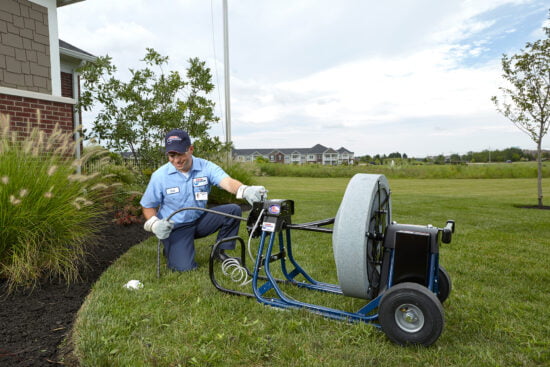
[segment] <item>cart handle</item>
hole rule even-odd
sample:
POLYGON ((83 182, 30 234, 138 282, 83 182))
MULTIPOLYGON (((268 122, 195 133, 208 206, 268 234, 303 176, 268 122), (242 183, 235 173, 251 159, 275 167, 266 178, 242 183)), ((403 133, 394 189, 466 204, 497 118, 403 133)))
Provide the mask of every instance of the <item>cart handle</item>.
POLYGON ((452 239, 452 233, 454 233, 455 229, 455 221, 453 220, 448 220, 445 227, 439 230, 442 232, 442 237, 441 239, 443 243, 450 243, 452 239))

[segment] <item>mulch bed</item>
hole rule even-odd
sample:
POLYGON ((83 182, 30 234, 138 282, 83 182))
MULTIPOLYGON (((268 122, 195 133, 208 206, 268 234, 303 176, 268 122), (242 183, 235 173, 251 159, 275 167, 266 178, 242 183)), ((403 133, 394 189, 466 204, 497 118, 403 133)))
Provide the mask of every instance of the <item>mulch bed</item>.
POLYGON ((49 366, 67 364, 62 362, 65 352, 61 345, 71 330, 75 317, 91 287, 105 269, 132 246, 148 238, 150 234, 144 231, 141 224, 134 223, 129 225, 122 225, 110 224, 105 226, 98 243, 89 257, 88 266, 82 271, 82 280, 69 286, 60 282, 47 282, 31 291, 19 291, 7 296, 0 287, 0 366, 18 367, 23 366, 49 366))
POLYGON ((531 205, 527 206, 516 206, 520 208, 532 209, 549 210, 550 210, 550 206, 542 206, 534 205, 531 205))

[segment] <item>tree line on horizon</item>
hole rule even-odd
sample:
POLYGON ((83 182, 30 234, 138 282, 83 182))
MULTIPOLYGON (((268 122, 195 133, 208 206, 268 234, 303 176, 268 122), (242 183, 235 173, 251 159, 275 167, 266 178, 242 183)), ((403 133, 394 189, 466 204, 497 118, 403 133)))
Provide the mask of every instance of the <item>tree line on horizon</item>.
MULTIPOLYGON (((449 155, 440 154, 435 156, 428 156, 423 158, 413 157, 409 157, 406 153, 394 152, 387 155, 383 154, 357 156, 356 161, 360 163, 379 164, 383 164, 389 160, 406 160, 409 162, 421 162, 439 164, 443 164, 448 163, 452 164, 463 163, 480 163, 503 162, 537 161, 536 151, 521 149, 517 147, 512 147, 501 150, 484 150, 480 152, 476 152, 470 151, 465 154, 454 153, 449 155)), ((550 151, 546 150, 542 155, 545 160, 550 159, 550 151)))

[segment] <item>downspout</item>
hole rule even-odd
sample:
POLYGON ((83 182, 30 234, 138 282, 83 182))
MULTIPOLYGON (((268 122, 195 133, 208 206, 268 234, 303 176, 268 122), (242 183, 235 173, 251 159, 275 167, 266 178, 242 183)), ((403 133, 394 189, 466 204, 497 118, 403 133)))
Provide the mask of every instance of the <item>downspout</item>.
MULTIPOLYGON (((75 144, 75 159, 79 162, 76 168, 77 170, 77 174, 81 174, 81 164, 80 160, 81 156, 81 142, 80 133, 81 125, 80 120, 81 116, 80 109, 75 106, 73 108, 73 128, 75 144)), ((81 61, 78 67, 74 69, 72 81, 73 83, 72 87, 74 95, 74 99, 78 102, 80 99, 80 75, 76 70, 82 66, 86 61, 81 61)))

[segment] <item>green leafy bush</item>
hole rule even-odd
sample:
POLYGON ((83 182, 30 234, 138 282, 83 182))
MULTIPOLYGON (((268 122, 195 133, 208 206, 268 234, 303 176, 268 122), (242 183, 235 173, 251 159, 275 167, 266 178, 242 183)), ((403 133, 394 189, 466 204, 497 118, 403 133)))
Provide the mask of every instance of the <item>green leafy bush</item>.
POLYGON ((96 172, 100 173, 106 186, 104 198, 102 201, 104 208, 113 215, 113 220, 116 224, 125 225, 143 222, 142 211, 139 202, 146 185, 142 175, 137 168, 125 161, 118 154, 114 154, 100 146, 94 145, 85 148, 86 155, 94 158, 89 159, 87 163, 84 167, 84 172, 88 174, 92 174, 96 172))
MULTIPOLYGON (((246 185, 254 185, 253 173, 248 167, 237 163, 233 163, 229 164, 221 163, 220 165, 228 175, 246 185)), ((224 190, 214 186, 211 191, 209 198, 209 202, 213 204, 239 203, 243 203, 242 201, 235 198, 235 195, 231 194, 224 190)))
POLYGON ((34 286, 44 276, 61 278, 69 283, 77 279, 80 265, 86 252, 86 245, 98 229, 98 219, 103 213, 104 209, 102 205, 98 205, 104 194, 112 185, 102 183, 100 173, 86 175, 77 173, 77 167, 94 155, 90 153, 77 161, 73 155, 75 143, 70 134, 64 134, 57 126, 49 136, 43 131, 28 128, 24 131, 11 131, 8 116, 0 115, 0 279, 4 279, 9 292, 18 286, 34 286))

